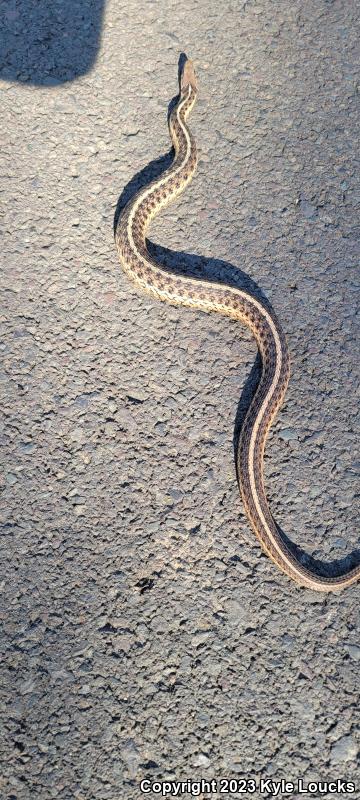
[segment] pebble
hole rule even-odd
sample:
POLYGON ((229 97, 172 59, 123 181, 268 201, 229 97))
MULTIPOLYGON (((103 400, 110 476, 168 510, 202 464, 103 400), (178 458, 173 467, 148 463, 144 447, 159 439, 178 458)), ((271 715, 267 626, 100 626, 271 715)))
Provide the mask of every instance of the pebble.
POLYGON ((351 659, 355 661, 360 661, 360 646, 351 644, 345 644, 345 647, 351 659))
POLYGON ((308 219, 313 220, 311 219, 317 218, 316 217, 318 213, 317 208, 314 204, 309 201, 305 199, 301 199, 299 203, 299 206, 300 210, 304 216, 308 219))
POLYGON ((18 481, 18 477, 13 473, 6 473, 5 477, 8 484, 11 486, 15 485, 18 481))
POLYGON ((80 504, 74 506, 74 512, 77 517, 85 516, 86 512, 86 506, 82 504, 80 504))
POLYGON ((298 438, 298 433, 295 429, 291 428, 285 428, 279 431, 279 438, 285 441, 290 441, 299 439, 298 438))
POLYGON ((210 759, 205 754, 201 753, 199 753, 194 760, 193 765, 194 763, 194 767, 209 767, 211 763, 210 759))
POLYGON ((148 397, 147 393, 143 390, 137 387, 128 387, 127 390, 127 395, 130 400, 136 400, 140 402, 144 402, 147 398, 148 397))
POLYGON ((358 748, 355 741, 353 737, 349 735, 347 735, 338 740, 331 748, 331 760, 333 764, 336 764, 349 761, 355 760, 358 753, 358 748))

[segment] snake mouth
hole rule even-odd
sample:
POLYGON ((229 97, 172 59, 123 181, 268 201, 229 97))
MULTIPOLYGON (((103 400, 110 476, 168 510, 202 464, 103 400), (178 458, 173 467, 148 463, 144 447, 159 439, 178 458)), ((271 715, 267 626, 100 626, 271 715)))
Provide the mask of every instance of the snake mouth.
POLYGON ((181 94, 184 94, 190 84, 195 93, 197 90, 197 81, 194 68, 193 63, 190 59, 186 59, 182 67, 181 72, 179 77, 180 89, 181 94))

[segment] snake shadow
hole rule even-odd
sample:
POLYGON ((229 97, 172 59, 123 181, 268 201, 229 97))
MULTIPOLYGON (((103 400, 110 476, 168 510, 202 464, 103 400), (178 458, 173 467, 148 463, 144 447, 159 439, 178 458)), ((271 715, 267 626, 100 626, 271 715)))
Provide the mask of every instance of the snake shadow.
MULTIPOLYGON (((174 251, 154 243, 147 239, 146 241, 149 252, 164 269, 171 273, 201 278, 219 283, 227 283, 240 289, 248 291, 252 296, 260 300, 271 312, 271 305, 256 282, 239 268, 225 261, 180 251, 174 251)), ((320 576, 327 577, 336 577, 348 571, 360 563, 360 548, 342 558, 328 562, 313 558, 292 541, 281 528, 277 525, 280 536, 300 563, 320 576)), ((152 161, 136 174, 124 188, 118 200, 114 216, 114 236, 119 217, 123 209, 136 193, 151 181, 159 177, 172 163, 174 153, 173 148, 164 155, 152 161)), ((261 374, 261 357, 258 351, 254 364, 243 388, 235 416, 233 442, 235 467, 237 473, 237 452, 242 424, 257 388, 261 374)), ((169 104, 169 115, 178 98, 176 95, 169 104)), ((261 549, 262 557, 267 557, 261 549)))

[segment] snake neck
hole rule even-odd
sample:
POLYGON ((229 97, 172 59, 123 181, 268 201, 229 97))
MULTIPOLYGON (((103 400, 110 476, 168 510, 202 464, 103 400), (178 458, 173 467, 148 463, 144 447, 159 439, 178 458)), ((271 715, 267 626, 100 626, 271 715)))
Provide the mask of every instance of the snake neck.
POLYGON ((190 84, 182 95, 181 94, 177 102, 171 112, 169 118, 169 130, 175 152, 175 159, 172 167, 183 165, 186 166, 193 162, 195 155, 195 167, 196 165, 196 146, 195 141, 186 123, 186 120, 192 109, 196 101, 196 91, 190 84))
POLYGON ((142 188, 132 199, 121 214, 116 231, 116 240, 118 245, 125 240, 136 243, 136 248, 142 256, 149 257, 146 246, 146 236, 148 228, 152 220, 161 210, 175 199, 186 187, 191 180, 195 171, 197 163, 197 154, 195 140, 186 123, 186 119, 196 101, 196 91, 190 84, 184 93, 180 96, 169 117, 168 124, 174 151, 174 159, 170 167, 156 179, 150 183, 146 189, 142 188))

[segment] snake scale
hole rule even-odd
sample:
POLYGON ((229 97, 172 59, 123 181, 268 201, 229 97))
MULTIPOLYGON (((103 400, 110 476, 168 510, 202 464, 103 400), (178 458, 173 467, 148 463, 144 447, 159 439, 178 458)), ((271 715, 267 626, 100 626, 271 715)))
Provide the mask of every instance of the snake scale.
POLYGON ((269 429, 284 399, 290 374, 288 346, 280 324, 274 313, 248 292, 229 285, 184 276, 167 271, 152 258, 146 247, 146 233, 150 221, 159 210, 175 199, 191 181, 197 165, 196 142, 186 123, 186 119, 195 102, 197 94, 197 82, 192 62, 186 58, 180 73, 180 89, 178 98, 169 116, 169 128, 175 154, 171 166, 158 178, 139 190, 122 210, 116 226, 115 239, 121 264, 126 274, 139 288, 158 299, 172 304, 193 307, 207 312, 215 311, 240 321, 249 327, 255 337, 261 357, 262 371, 258 387, 243 422, 237 450, 237 472, 240 490, 246 514, 264 550, 284 573, 301 585, 319 591, 329 591, 345 588, 360 578, 360 564, 341 575, 328 577, 320 575, 303 565, 285 543, 272 516, 265 494, 263 471, 264 446, 269 429))

